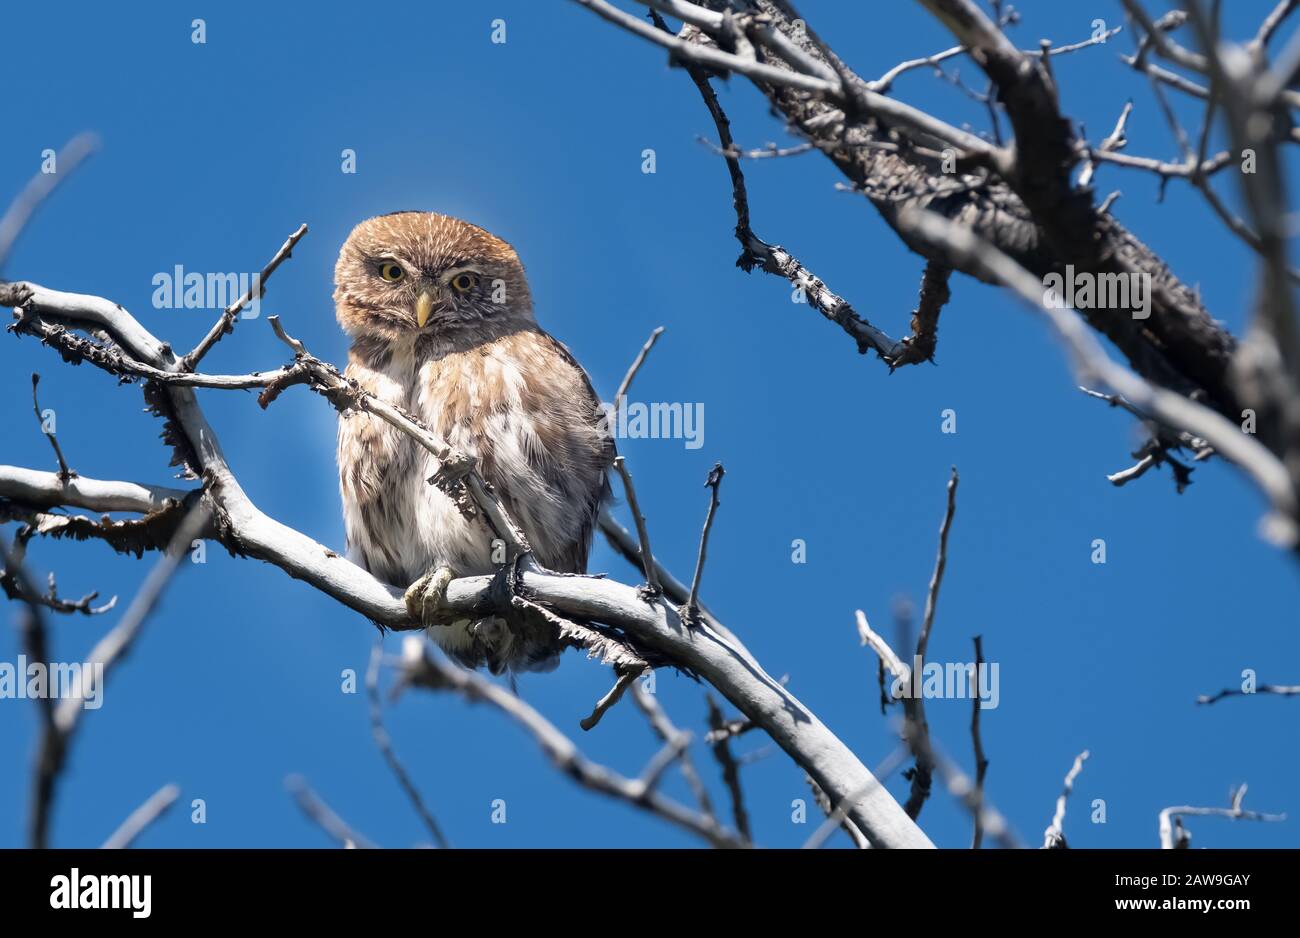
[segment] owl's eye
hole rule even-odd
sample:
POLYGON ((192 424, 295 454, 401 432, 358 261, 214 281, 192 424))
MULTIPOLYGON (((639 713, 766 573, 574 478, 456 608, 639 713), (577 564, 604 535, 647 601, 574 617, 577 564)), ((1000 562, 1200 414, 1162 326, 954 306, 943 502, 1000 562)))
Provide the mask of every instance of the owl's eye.
POLYGON ((450 282, 451 287, 458 293, 466 293, 476 284, 477 280, 476 276, 472 274, 462 272, 453 277, 450 282))
POLYGON ((398 264, 390 262, 385 262, 380 266, 379 271, 381 277, 384 281, 392 283, 400 281, 404 275, 404 271, 398 264))

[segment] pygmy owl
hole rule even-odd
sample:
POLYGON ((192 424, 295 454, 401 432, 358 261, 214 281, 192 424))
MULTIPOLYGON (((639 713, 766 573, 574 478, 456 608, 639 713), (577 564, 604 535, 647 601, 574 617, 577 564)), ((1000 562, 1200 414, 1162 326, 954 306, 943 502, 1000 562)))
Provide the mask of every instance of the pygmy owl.
MULTIPOLYGON (((511 245, 476 226, 442 214, 408 211, 371 218, 358 225, 343 244, 336 266, 334 299, 338 321, 353 340, 345 373, 365 390, 406 410, 460 451, 470 455, 527 538, 540 564, 559 572, 584 573, 599 505, 609 492, 606 474, 615 453, 600 403, 585 373, 565 347, 537 326, 523 267, 511 245)), ((436 609, 451 577, 495 573, 493 533, 480 512, 468 518, 444 491, 426 481, 440 468, 436 458, 406 435, 371 414, 353 411, 339 418, 338 462, 349 557, 379 578, 406 590, 407 606, 449 656, 471 668, 485 664, 493 671, 550 669, 558 659, 558 636, 514 629, 502 619, 450 621, 436 609)))

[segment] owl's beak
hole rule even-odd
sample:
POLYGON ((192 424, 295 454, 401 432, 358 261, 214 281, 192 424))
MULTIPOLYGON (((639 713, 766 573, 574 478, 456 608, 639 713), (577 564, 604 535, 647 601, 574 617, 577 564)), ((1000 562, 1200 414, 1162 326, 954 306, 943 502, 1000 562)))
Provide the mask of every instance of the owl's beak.
POLYGON ((419 328, 423 328, 428 320, 432 310, 434 299, 430 291, 424 290, 418 298, 416 308, 416 320, 419 328))

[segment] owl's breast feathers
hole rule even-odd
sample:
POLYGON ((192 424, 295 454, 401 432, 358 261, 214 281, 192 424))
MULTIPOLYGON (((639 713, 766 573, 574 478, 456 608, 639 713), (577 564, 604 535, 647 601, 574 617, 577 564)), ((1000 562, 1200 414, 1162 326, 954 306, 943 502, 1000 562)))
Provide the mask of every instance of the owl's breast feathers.
MULTIPOLYGON (((539 329, 522 329, 456 349, 424 335, 412 343, 358 343, 352 350, 346 373, 366 390, 403 407, 458 449, 477 457, 480 470, 524 532, 542 565, 561 572, 584 572, 597 513, 609 490, 606 475, 615 453, 601 405, 581 367, 561 344, 539 329)), ((435 566, 448 565, 462 575, 493 572, 491 533, 481 518, 469 523, 444 493, 427 482, 438 462, 410 438, 367 413, 353 413, 340 420, 339 469, 349 548, 356 559, 377 575, 402 588, 435 566)))

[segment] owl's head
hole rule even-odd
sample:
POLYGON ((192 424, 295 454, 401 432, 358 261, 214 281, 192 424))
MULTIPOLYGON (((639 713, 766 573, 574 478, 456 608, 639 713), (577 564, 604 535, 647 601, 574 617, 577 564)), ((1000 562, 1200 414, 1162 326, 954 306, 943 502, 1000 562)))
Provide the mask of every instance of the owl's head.
POLYGON ((371 218, 357 225, 343 245, 335 269, 335 300, 338 322, 353 338, 380 338, 391 341, 426 334, 453 336, 459 333, 511 331, 533 323, 531 299, 522 265, 513 247, 485 230, 456 218, 435 213, 404 211, 371 218))

